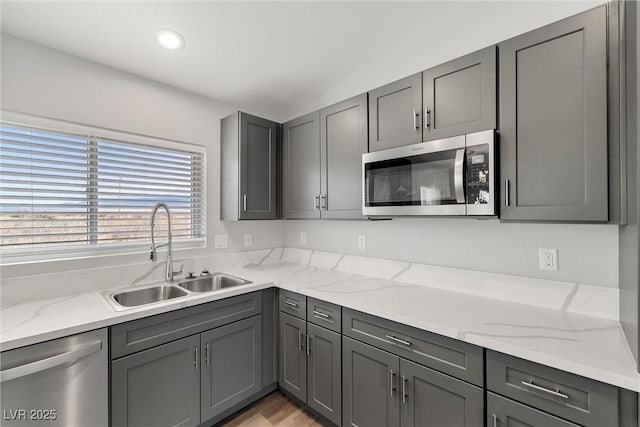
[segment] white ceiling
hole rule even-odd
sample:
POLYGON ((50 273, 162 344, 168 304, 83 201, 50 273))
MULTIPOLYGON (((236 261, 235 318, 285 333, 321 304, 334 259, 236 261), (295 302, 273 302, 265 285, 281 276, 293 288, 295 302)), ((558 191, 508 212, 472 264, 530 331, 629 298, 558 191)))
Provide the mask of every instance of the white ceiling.
POLYGON ((64 51, 151 79, 216 99, 275 120, 284 121, 488 45, 603 3, 599 1, 546 2, 540 1, 394 2, 305 2, 123 1, 1 1, 1 26, 3 32, 64 51), (186 47, 179 51, 168 51, 155 45, 154 34, 160 28, 169 28, 180 32, 186 40, 186 47))

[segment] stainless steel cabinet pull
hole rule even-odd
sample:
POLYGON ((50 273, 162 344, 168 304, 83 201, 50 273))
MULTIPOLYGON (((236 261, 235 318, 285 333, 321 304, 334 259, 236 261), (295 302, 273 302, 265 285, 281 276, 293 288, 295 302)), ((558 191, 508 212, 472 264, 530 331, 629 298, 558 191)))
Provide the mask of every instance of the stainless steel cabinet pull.
POLYGON ((307 335, 307 346, 306 350, 307 358, 310 354, 311 342, 311 336, 309 335, 307 335))
POLYGON ((71 364, 80 359, 102 350, 102 341, 96 341, 88 344, 73 348, 66 352, 50 357, 30 363, 0 371, 0 382, 4 382, 36 373, 58 366, 71 364))
POLYGON ((205 361, 207 366, 211 365, 210 364, 209 351, 209 344, 207 343, 205 347, 205 361))
POLYGON ((321 196, 321 201, 322 201, 321 205, 321 209, 326 210, 328 209, 327 204, 327 196, 328 195, 324 194, 322 195, 321 196))
POLYGON ((493 427, 497 427, 498 425, 498 420, 496 415, 494 414, 492 414, 493 427))
POLYGON ((391 340, 404 345, 407 346, 411 346, 412 344, 412 343, 406 340, 401 339, 396 337, 392 335, 385 335, 385 337, 391 340))
POLYGON ((300 352, 301 350, 302 352, 303 348, 302 335, 303 335, 299 330, 298 335, 298 346, 300 352))
POLYGON ((510 183, 509 179, 505 179, 505 206, 510 206, 510 183))
POLYGON ((322 319, 330 319, 331 317, 331 316, 322 312, 315 310, 313 310, 314 317, 318 317, 322 319))
POLYGON ((318 194, 314 195, 314 210, 320 210, 320 196, 321 195, 318 194))
POLYGON ((393 397, 393 393, 395 389, 394 382, 395 372, 392 370, 389 371, 390 375, 389 381, 390 383, 390 396, 393 397))
POLYGON ((196 371, 200 368, 197 367, 199 366, 198 359, 199 348, 200 347, 196 346, 194 351, 195 357, 194 366, 195 364, 195 369, 196 371))
POLYGON ((560 392, 556 387, 555 391, 538 385, 534 384, 532 380, 528 381, 530 382, 525 381, 521 381, 521 384, 527 387, 541 392, 546 393, 552 396, 564 399, 569 399, 569 396, 565 394, 560 392))
POLYGON ((247 211, 247 195, 245 194, 243 194, 243 210, 246 211, 247 211))
POLYGON ((424 109, 424 116, 425 126, 424 124, 425 129, 429 129, 431 125, 430 113, 431 113, 430 109, 427 109, 429 108, 425 106, 424 109))
POLYGON ((292 307, 297 308, 298 306, 298 304, 294 302, 290 301, 286 299, 282 301, 285 303, 283 304, 285 304, 292 307))
POLYGON ((407 397, 407 388, 406 390, 407 378, 404 376, 402 376, 402 403, 406 403, 407 397))
POLYGON ((420 128, 419 127, 417 123, 417 117, 418 115, 415 109, 413 111, 413 123, 414 131, 416 131, 420 128))

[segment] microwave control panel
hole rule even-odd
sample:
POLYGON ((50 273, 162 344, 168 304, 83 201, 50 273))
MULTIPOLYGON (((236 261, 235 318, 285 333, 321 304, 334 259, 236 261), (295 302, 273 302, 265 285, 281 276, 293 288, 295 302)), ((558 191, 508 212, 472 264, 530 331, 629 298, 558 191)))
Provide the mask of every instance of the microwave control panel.
POLYGON ((490 181, 489 144, 473 146, 467 148, 466 157, 466 177, 467 199, 467 204, 487 204, 491 203, 490 181))

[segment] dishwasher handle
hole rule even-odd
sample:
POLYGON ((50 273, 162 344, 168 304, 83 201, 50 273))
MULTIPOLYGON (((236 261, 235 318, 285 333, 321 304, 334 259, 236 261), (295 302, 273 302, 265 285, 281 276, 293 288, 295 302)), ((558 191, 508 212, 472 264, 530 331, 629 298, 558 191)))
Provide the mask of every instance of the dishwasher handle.
POLYGON ((0 383, 19 378, 36 373, 59 366, 71 364, 80 359, 102 350, 102 341, 95 341, 84 345, 76 347, 64 353, 26 364, 16 367, 0 371, 0 383))

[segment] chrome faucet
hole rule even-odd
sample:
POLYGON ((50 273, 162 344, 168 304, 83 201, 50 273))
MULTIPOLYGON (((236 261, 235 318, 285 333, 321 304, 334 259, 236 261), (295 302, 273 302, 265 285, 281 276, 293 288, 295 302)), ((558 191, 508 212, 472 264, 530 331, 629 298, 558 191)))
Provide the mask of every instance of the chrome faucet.
POLYGON ((165 280, 171 283, 176 275, 182 274, 182 265, 179 271, 173 272, 172 251, 171 217, 169 208, 167 204, 163 202, 160 202, 155 205, 152 210, 150 222, 151 224, 151 238, 152 242, 150 254, 150 261, 155 262, 156 260, 156 250, 167 245, 167 254, 165 272, 165 280), (155 222, 155 216, 159 208, 165 208, 167 215, 168 235, 168 239, 166 243, 156 245, 155 242, 154 230, 155 222))

